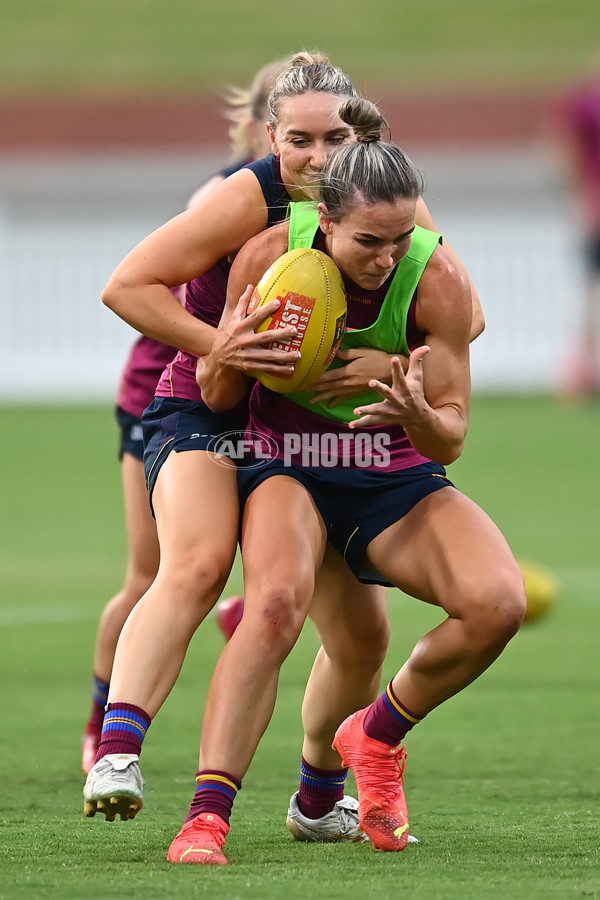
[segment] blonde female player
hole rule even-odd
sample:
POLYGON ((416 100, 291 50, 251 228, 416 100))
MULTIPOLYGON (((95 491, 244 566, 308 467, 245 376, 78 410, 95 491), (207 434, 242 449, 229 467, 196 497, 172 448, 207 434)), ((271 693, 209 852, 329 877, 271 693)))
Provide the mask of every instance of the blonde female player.
MULTIPOLYGON (((352 137, 351 130, 336 115, 341 102, 356 93, 349 79, 333 66, 301 55, 279 80, 271 98, 270 131, 276 154, 231 176, 197 204, 144 241, 118 268, 105 291, 105 301, 131 324, 153 337, 183 348, 158 385, 156 401, 144 415, 147 440, 148 476, 162 556, 156 580, 130 615, 118 643, 107 710, 96 762, 89 774, 84 791, 86 812, 93 815, 98 807, 110 818, 133 815, 141 805, 142 782, 137 761, 144 734, 177 678, 191 636, 218 598, 230 570, 236 546, 238 511, 235 471, 215 464, 208 445, 211 435, 246 423, 233 417, 217 419, 203 406, 195 378, 197 355, 209 351, 224 302, 228 265, 226 260, 247 238, 283 217, 291 197, 312 197, 320 171, 330 151, 352 137), (185 309, 174 302, 169 286, 189 281, 185 309)), ((329 639, 320 672, 334 678, 337 668, 354 665, 357 690, 364 697, 366 683, 376 690, 389 633, 383 592, 363 590, 364 627, 337 629, 329 639)), ((350 698, 336 710, 319 710, 321 730, 327 733, 326 753, 331 757, 330 740, 342 710, 355 708, 357 697, 350 698)), ((324 792, 328 800, 333 794, 338 833, 359 830, 338 802, 340 778, 324 792)), ((332 616, 344 593, 352 594, 353 576, 339 564, 342 582, 322 612, 323 623, 332 616)), ((246 353, 248 366, 262 360, 259 340, 246 353)))
MULTIPOLYGON (((234 469, 216 465, 210 451, 211 435, 241 426, 237 416, 214 418, 203 404, 195 383, 196 356, 209 353, 222 309, 228 267, 225 261, 251 236, 283 217, 289 199, 311 199, 329 153, 352 138, 352 130, 337 116, 340 103, 357 93, 346 76, 328 63, 296 65, 279 78, 270 99, 269 129, 274 155, 231 176, 198 205, 172 220, 140 244, 117 269, 105 291, 104 302, 136 328, 182 349, 158 386, 157 399, 144 416, 147 439, 147 469, 161 548, 161 562, 155 582, 131 614, 119 638, 101 744, 84 790, 86 814, 93 815, 99 807, 109 818, 134 816, 142 802, 142 782, 138 761, 143 738, 152 719, 175 683, 191 636, 215 602, 228 575, 235 552, 238 516, 237 488, 234 469), (173 301, 169 286, 189 281, 185 310, 173 301)), ((360 839, 354 812, 343 807, 344 774, 330 744, 336 726, 346 714, 376 694, 389 633, 385 593, 379 588, 361 587, 333 551, 326 559, 328 594, 312 611, 324 646, 315 664, 304 709, 307 756, 304 784, 307 838, 360 839)), ((289 357, 260 347, 267 339, 253 336, 238 357, 248 369, 276 367, 289 357)), ((347 367, 347 381, 366 383, 377 361, 383 372, 390 369, 387 355, 355 351, 347 367)))
POLYGON ((309 609, 315 578, 329 540, 361 581, 395 585, 412 596, 441 607, 447 618, 421 640, 382 696, 342 723, 333 742, 344 763, 353 768, 359 788, 359 822, 378 850, 401 850, 407 845, 409 824, 402 782, 405 754, 401 746, 406 733, 433 709, 471 683, 491 664, 520 626, 526 605, 522 574, 502 535, 483 511, 451 485, 443 466, 460 456, 467 431, 470 390, 469 354, 472 302, 467 281, 436 235, 415 226, 416 203, 423 186, 419 174, 398 147, 381 141, 382 118, 374 105, 354 98, 341 108, 340 117, 353 127, 357 140, 330 156, 322 177, 320 210, 293 207, 291 220, 250 241, 237 257, 230 276, 229 297, 243 296, 201 371, 206 401, 214 408, 226 409, 245 394, 246 384, 238 369, 227 366, 228 349, 237 333, 247 327, 243 315, 252 285, 287 249, 309 245, 330 255, 343 274, 348 298, 348 328, 343 341, 349 348, 359 343, 410 356, 406 375, 397 356, 392 357, 393 386, 371 381, 386 401, 365 406, 377 393, 363 397, 355 414, 353 398, 333 408, 310 392, 282 395, 256 384, 251 395, 249 429, 269 437, 280 450, 265 466, 238 469, 243 514, 242 541, 245 581, 245 615, 217 663, 206 704, 200 751, 201 782, 186 823, 171 845, 168 858, 172 863, 227 864, 223 851, 232 804, 274 708, 280 667, 299 635, 309 609), (302 448, 290 451, 290 435, 307 436, 318 461, 305 465, 302 448), (367 426, 386 423, 385 433, 367 426))
MULTIPOLYGON (((119 455, 121 462, 128 554, 124 582, 121 589, 107 604, 101 615, 96 637, 93 668, 94 672, 92 705, 82 741, 82 768, 86 775, 94 763, 101 732, 117 640, 129 613, 153 582, 159 566, 159 546, 155 521, 149 505, 143 463, 142 413, 154 398, 157 383, 166 365, 171 362, 176 352, 172 346, 145 336, 135 341, 120 380, 116 409, 116 416, 120 432, 119 455)), ((267 99, 277 77, 290 64, 288 59, 271 62, 257 73, 248 90, 232 88, 227 97, 228 108, 224 114, 231 120, 230 135, 232 151, 228 166, 211 178, 191 196, 188 206, 196 204, 227 177, 252 159, 259 159, 269 152, 269 143, 264 124, 268 115, 267 99)))

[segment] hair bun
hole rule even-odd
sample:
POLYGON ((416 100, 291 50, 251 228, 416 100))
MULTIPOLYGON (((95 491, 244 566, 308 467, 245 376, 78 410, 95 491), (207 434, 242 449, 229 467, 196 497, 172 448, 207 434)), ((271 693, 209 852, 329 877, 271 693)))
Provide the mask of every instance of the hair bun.
POLYGON ((351 126, 355 134, 356 141, 360 143, 372 143, 382 140, 382 132, 389 129, 388 123, 376 105, 366 98, 356 97, 345 102, 340 109, 340 116, 347 124, 351 126))

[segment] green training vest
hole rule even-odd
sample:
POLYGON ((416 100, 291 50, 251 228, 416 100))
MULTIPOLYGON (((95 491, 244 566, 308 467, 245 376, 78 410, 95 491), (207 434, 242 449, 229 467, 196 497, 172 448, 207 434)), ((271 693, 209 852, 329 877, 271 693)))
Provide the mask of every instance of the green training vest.
MULTIPOLYGON (((376 321, 367 328, 345 331, 341 345, 342 349, 353 349, 363 347, 374 347, 391 354, 409 355, 410 351, 406 339, 407 316, 414 293, 431 256, 441 240, 441 235, 416 226, 412 238, 409 252, 400 260, 376 321)), ((311 404, 310 400, 316 392, 306 391, 286 394, 286 398, 303 407, 327 418, 346 423, 355 419, 354 408, 382 400, 381 395, 369 389, 360 394, 346 399, 330 409, 327 402, 311 404)), ((289 210, 290 226, 288 250, 312 246, 319 225, 317 209, 313 202, 290 203, 289 210)), ((331 364, 330 369, 345 365, 344 361, 336 357, 331 364)))

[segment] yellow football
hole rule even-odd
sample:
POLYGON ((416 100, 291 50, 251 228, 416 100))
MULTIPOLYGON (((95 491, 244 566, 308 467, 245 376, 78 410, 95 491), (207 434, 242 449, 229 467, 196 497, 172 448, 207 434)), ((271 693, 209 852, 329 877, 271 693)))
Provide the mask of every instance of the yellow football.
POLYGON ((275 334, 271 347, 286 351, 300 350, 301 358, 296 362, 294 373, 288 376, 267 374, 259 370, 252 374, 266 387, 278 393, 287 393, 308 389, 328 368, 341 342, 345 327, 347 307, 346 295, 341 273, 331 258, 320 251, 310 248, 300 248, 288 252, 273 263, 260 280, 253 293, 248 308, 248 313, 277 298, 280 302, 280 308, 259 326, 256 332, 275 331, 289 325, 294 325, 298 333, 292 340, 278 341, 275 334))
POLYGON ((558 583, 552 573, 537 564, 522 562, 520 565, 524 578, 527 601, 527 609, 524 621, 528 623, 547 615, 554 606, 558 595, 558 583))

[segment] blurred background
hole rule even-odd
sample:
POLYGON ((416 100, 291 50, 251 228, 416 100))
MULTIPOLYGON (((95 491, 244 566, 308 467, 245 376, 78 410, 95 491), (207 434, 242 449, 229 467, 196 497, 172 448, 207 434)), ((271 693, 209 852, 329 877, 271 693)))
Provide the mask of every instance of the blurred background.
POLYGON ((555 391, 561 389, 561 363, 580 328, 584 268, 579 253, 581 232, 553 131, 552 112, 556 98, 585 74, 600 40, 600 6, 596 0, 428 0, 415 4, 401 1, 305 0, 300 7, 276 6, 264 0, 172 0, 168 5, 156 0, 100 0, 91 5, 75 0, 0 0, 0 401, 112 399, 135 333, 101 305, 100 293, 113 268, 135 243, 184 207, 192 191, 224 163, 229 149, 222 93, 229 84, 246 86, 261 64, 302 47, 324 49, 388 115, 394 140, 404 147, 427 176, 426 200, 439 228, 462 257, 481 295, 488 331, 473 347, 474 391, 555 391))

